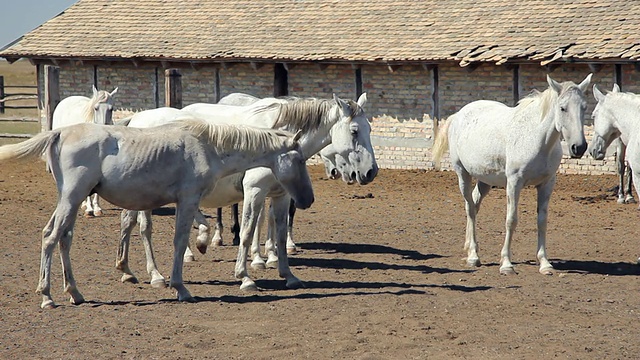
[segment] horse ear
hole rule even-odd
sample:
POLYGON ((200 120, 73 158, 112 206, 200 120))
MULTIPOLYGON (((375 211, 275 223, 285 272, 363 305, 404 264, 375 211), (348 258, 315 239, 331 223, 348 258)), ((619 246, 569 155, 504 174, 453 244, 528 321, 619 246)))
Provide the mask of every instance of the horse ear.
POLYGON ((347 102, 341 99, 334 93, 333 96, 333 98, 337 103, 340 108, 343 115, 348 114, 350 114, 351 110, 350 107, 347 102))
POLYGON ((363 108, 367 101, 367 96, 366 92, 365 92, 361 94, 357 101, 357 104, 362 108, 363 108))
POLYGON ((620 92, 620 88, 618 84, 614 84, 613 87, 612 92, 614 93, 618 93, 620 92))
POLYGON ((112 96, 117 93, 118 89, 118 87, 117 87, 109 94, 112 96))
POLYGON ((96 85, 92 85, 93 97, 96 97, 98 95, 98 91, 96 87, 94 86, 96 85))
POLYGON ((293 141, 297 143, 299 141, 302 136, 302 131, 300 130, 294 135, 293 140, 293 141))
POLYGON ((547 76, 547 80, 549 87, 553 89, 556 93, 560 94, 562 89, 562 88, 561 84, 554 80, 548 75, 547 76))
POLYGON ((599 102, 605 98, 605 95, 598 89, 596 84, 593 85, 593 90, 594 98, 599 102))
POLYGON ((591 79, 593 74, 591 73, 578 85, 579 89, 584 93, 587 89, 591 81, 591 79))

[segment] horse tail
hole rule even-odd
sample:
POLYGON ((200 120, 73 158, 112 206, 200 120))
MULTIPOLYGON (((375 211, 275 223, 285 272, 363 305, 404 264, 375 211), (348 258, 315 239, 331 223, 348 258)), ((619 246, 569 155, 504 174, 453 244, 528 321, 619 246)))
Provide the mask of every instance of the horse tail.
POLYGON ((446 121, 442 121, 434 128, 434 132, 435 138, 432 148, 432 159, 434 163, 434 167, 436 170, 440 170, 441 166, 440 162, 443 155, 449 148, 448 136, 448 132, 449 126, 452 120, 452 117, 449 117, 446 121))
POLYGON ((24 160, 36 157, 42 157, 45 153, 60 137, 60 131, 56 130, 50 131, 42 132, 27 140, 19 143, 0 146, 0 161, 15 160, 24 160))

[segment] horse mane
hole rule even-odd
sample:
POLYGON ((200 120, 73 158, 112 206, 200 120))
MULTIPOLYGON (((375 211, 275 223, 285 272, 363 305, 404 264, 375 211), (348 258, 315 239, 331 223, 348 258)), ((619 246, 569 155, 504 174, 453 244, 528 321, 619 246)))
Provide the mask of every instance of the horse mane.
POLYGON ((90 98, 85 107, 83 111, 83 118, 85 122, 94 122, 94 108, 97 104, 109 102, 111 98, 111 96, 109 92, 103 90, 99 90, 96 95, 90 98))
POLYGON ((174 125, 184 130, 188 131, 200 140, 214 147, 219 151, 247 151, 253 153, 261 153, 265 151, 277 150, 282 148, 286 140, 292 137, 292 133, 282 130, 264 129, 253 127, 240 125, 220 124, 211 124, 196 118, 191 119, 181 119, 167 125, 171 126, 174 125))
MULTIPOLYGON (((273 126, 275 128, 285 127, 293 131, 299 131, 308 132, 319 128, 322 124, 327 114, 333 106, 337 105, 336 101, 331 99, 305 98, 291 97, 280 97, 287 101, 283 103, 274 103, 262 109, 269 109, 278 108, 278 115, 273 126)), ((365 111, 353 100, 346 100, 351 110, 350 115, 351 118, 360 115, 365 111)))

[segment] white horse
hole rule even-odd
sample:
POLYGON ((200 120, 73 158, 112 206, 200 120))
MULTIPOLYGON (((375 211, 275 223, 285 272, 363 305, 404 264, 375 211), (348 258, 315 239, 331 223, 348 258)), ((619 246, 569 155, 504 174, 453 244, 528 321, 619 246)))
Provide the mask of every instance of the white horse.
MULTIPOLYGON (((112 118, 113 110, 113 97, 119 88, 115 88, 111 93, 103 90, 98 91, 93 85, 93 94, 91 98, 83 96, 71 96, 64 99, 58 104, 54 110, 52 121, 52 129, 57 129, 64 126, 87 122, 92 122, 98 124, 110 125, 113 124, 112 118)), ((99 198, 96 193, 93 198, 89 197, 83 203, 86 217, 97 216, 102 216, 102 209, 99 204, 99 198)))
MULTIPOLYGON (((294 98, 286 100, 263 99, 248 107, 217 105, 208 104, 209 113, 199 113, 206 121, 249 124, 264 127, 287 129, 291 131, 303 131, 300 143, 304 153, 307 157, 317 152, 331 142, 335 150, 342 158, 350 160, 346 163, 355 175, 348 176, 364 184, 370 182, 376 175, 378 170, 370 140, 370 125, 362 108, 367 100, 364 94, 356 102, 343 100, 335 96, 332 100, 294 98)), ((252 243, 252 237, 260 232, 256 230, 259 215, 267 196, 271 197, 274 209, 276 241, 279 249, 286 248, 287 213, 291 198, 274 179, 269 168, 254 168, 243 174, 236 174, 223 179, 217 183, 213 191, 201 199, 201 206, 215 208, 243 201, 243 218, 241 228, 241 240, 235 274, 238 279, 242 279, 241 289, 256 289, 255 282, 247 275, 246 262, 249 247, 252 243)), ((124 272, 123 281, 138 281, 128 267, 128 247, 129 237, 136 220, 140 221, 141 236, 144 242, 150 243, 151 239, 150 227, 150 212, 141 213, 141 219, 131 215, 128 222, 122 224, 121 241, 117 267, 124 272)), ((277 258, 279 275, 285 279, 288 287, 293 288, 302 286, 302 282, 292 274, 289 265, 286 251, 278 251, 277 258)), ((200 222, 200 232, 196 244, 201 253, 206 252, 209 239, 209 226, 205 217, 201 216, 195 220, 200 222)), ((157 270, 153 257, 147 251, 147 269, 151 277, 152 285, 157 284, 161 287, 164 279, 157 270)), ((254 262, 265 262, 260 256, 254 256, 254 262)))
POLYGON ((482 200, 493 186, 506 187, 507 199, 506 234, 501 254, 500 270, 501 274, 515 274, 511 259, 510 246, 517 223, 517 207, 521 190, 525 186, 531 185, 537 187, 538 231, 537 258, 540 264, 539 272, 543 274, 552 274, 553 268, 547 258, 545 246, 549 200, 556 180, 556 173, 562 158, 561 136, 567 142, 571 157, 579 159, 587 149, 583 128, 583 121, 586 102, 584 94, 591 80, 591 73, 578 86, 572 82, 559 83, 547 76, 549 88, 543 92, 537 92, 521 100, 516 107, 510 107, 498 102, 481 100, 466 105, 444 123, 433 146, 434 161, 437 166, 445 150, 449 148, 451 164, 458 176, 460 190, 464 198, 467 218, 465 248, 468 252, 466 261, 469 266, 480 266, 480 261, 477 252, 476 229, 476 216, 482 200), (472 188, 472 178, 477 179, 477 184, 472 188))
POLYGON ((193 301, 182 280, 183 257, 189 238, 189 233, 201 197, 209 191, 221 177, 256 166, 267 166, 282 187, 295 198, 299 207, 308 208, 314 201, 312 187, 298 140, 299 136, 293 137, 289 132, 228 125, 212 125, 201 121, 191 120, 144 130, 118 126, 104 126, 93 124, 79 124, 41 133, 24 142, 0 147, 0 161, 38 157, 45 154, 58 188, 58 203, 50 220, 43 230, 40 278, 38 290, 43 296, 41 308, 50 308, 55 306, 50 293, 50 271, 53 249, 59 240, 65 290, 71 297, 71 304, 80 304, 85 300, 78 290, 73 276, 69 254, 76 214, 82 199, 92 192, 96 192, 114 205, 127 209, 146 210, 176 202, 176 221, 174 243, 174 260, 170 286, 177 290, 179 301, 193 301))
POLYGON ((597 104, 593 112, 594 126, 594 134, 589 146, 591 155, 596 159, 600 160, 604 158, 606 149, 614 140, 619 139, 620 143, 626 144, 627 150, 627 157, 631 170, 628 178, 632 178, 637 192, 640 185, 640 116, 638 113, 638 107, 640 104, 640 96, 632 93, 621 92, 618 86, 614 85, 613 90, 605 95, 594 85, 593 91, 597 104))
MULTIPOLYGON (((329 144, 318 153, 325 166, 325 171, 328 178, 333 180, 338 178, 341 174, 336 165, 336 153, 333 146, 329 144)), ((261 99, 250 94, 240 93, 232 93, 225 96, 219 100, 218 104, 242 106, 251 105, 261 99)), ((297 247, 293 239, 293 221, 296 210, 295 204, 292 199, 289 208, 288 226, 287 237, 287 251, 289 255, 297 252, 297 247)), ((231 231, 233 235, 233 239, 232 244, 237 246, 240 242, 240 236, 239 207, 237 202, 231 205, 232 221, 231 231)), ((222 235, 225 228, 222 221, 222 207, 218 207, 214 232, 211 242, 213 246, 223 246, 223 241, 222 235)), ((255 257, 255 252, 259 252, 260 247, 259 238, 259 233, 253 236, 252 253, 252 258, 255 257)), ((200 103, 186 106, 187 111, 190 109, 201 106, 200 103)), ((189 260, 193 259, 192 253, 190 256, 188 251, 189 260)), ((258 223, 258 230, 262 226, 258 223)), ((262 216, 258 218, 262 221, 262 216)), ((271 241, 270 236, 267 241, 271 241)), ((274 246, 270 242, 270 246, 274 246)), ((353 184, 353 181, 348 182, 353 184)))

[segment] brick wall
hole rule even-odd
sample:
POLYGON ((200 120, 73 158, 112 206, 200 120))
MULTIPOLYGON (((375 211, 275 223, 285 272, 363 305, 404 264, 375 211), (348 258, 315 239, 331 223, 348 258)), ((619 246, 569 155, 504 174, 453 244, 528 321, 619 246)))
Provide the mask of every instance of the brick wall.
MULTIPOLYGON (((368 103, 365 109, 372 122, 372 139, 380 168, 421 169, 432 169, 431 148, 433 140, 433 127, 434 99, 433 94, 434 72, 421 66, 407 65, 391 68, 381 65, 362 65, 362 91, 368 92, 368 103)), ((486 63, 471 71, 451 63, 438 65, 439 96, 439 111, 442 118, 446 118, 466 104, 477 99, 490 99, 513 105, 513 69, 486 63)), ((206 66, 198 69, 182 68, 183 105, 198 102, 214 102, 216 98, 216 72, 219 72, 220 97, 235 92, 245 92, 260 97, 273 96, 274 66, 268 64, 255 69, 248 64, 236 64, 229 67, 206 66)), ((117 85, 116 106, 121 109, 136 110, 155 107, 155 86, 157 76, 158 98, 161 107, 164 103, 164 70, 156 67, 125 65, 98 66, 98 88, 110 91, 117 85)), ((350 65, 331 65, 322 67, 312 64, 298 64, 289 67, 289 94, 303 97, 329 97, 334 93, 343 98, 356 99, 356 70, 350 65)), ((94 71, 93 66, 79 66, 61 64, 60 83, 62 97, 80 94, 90 96, 94 71)), ((578 160, 564 158, 559 172, 566 173, 600 174, 615 172, 615 164, 612 155, 604 161, 596 161, 588 157, 578 160)), ((518 90, 521 96, 525 96, 535 89, 543 90, 547 88, 546 77, 547 69, 534 64, 519 65, 518 75, 519 79, 518 90)), ((554 69, 551 75, 555 80, 581 82, 591 71, 588 65, 581 64, 566 64, 554 69)), ((622 90, 640 93, 640 73, 631 65, 623 65, 622 70, 622 90)), ((605 65, 595 74, 592 80, 604 91, 610 91, 615 80, 615 65, 605 65)), ((590 120, 595 101, 590 88, 588 92, 587 125, 587 138, 590 139, 590 120)))

